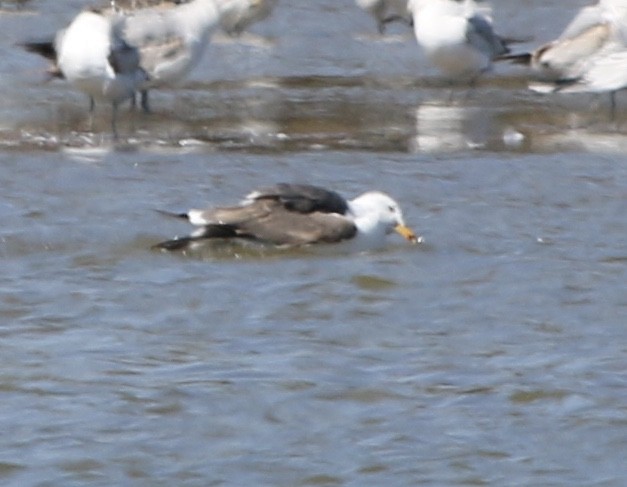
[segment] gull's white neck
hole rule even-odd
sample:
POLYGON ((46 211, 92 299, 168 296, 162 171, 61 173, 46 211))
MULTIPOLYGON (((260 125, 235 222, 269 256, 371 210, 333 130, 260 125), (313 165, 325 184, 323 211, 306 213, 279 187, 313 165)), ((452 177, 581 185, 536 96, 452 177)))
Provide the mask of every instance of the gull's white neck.
POLYGON ((387 225, 380 221, 377 214, 370 211, 368 207, 361 206, 358 200, 353 200, 348 202, 349 212, 353 217, 358 231, 354 239, 358 247, 366 249, 378 247, 384 245, 388 231, 387 225))

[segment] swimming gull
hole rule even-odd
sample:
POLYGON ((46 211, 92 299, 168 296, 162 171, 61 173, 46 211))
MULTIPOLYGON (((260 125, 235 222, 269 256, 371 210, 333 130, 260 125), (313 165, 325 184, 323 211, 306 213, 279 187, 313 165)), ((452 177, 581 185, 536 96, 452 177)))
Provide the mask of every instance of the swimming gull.
POLYGON ((377 191, 369 191, 351 200, 347 200, 334 191, 306 184, 280 183, 274 186, 253 191, 238 205, 200 210, 194 209, 182 214, 165 213, 185 219, 200 228, 189 236, 166 241, 153 246, 165 250, 180 250, 192 247, 194 243, 209 239, 241 239, 258 241, 288 247, 312 244, 349 242, 352 250, 368 250, 384 246, 385 236, 395 231, 412 243, 420 240, 405 223, 399 205, 387 194, 377 191))

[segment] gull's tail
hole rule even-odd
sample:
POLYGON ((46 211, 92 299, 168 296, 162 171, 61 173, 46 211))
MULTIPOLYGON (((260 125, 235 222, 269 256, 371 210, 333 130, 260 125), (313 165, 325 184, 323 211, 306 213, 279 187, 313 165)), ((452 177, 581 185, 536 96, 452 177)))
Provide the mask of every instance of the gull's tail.
POLYGON ((18 46, 29 52, 37 54, 49 60, 53 63, 51 67, 46 70, 47 75, 51 78, 59 78, 63 79, 64 75, 57 65, 57 53, 55 47, 54 42, 49 40, 44 40, 40 41, 28 41, 17 43, 18 46))
POLYGON ((56 62, 57 56, 56 50, 54 46, 54 41, 45 40, 43 41, 27 41, 18 43, 17 45, 23 48, 27 51, 37 54, 51 61, 56 62))
POLYGON ((532 54, 530 53, 521 53, 509 54, 510 53, 498 56, 493 60, 498 61, 508 61, 514 64, 527 65, 527 66, 531 64, 532 54))
POLYGON ((186 213, 180 213, 170 212, 158 209, 155 210, 158 213, 167 217, 181 219, 189 220, 188 214, 186 213))
POLYGON ((177 238, 161 242, 152 246, 151 249, 154 250, 175 251, 184 250, 190 247, 192 243, 201 239, 197 237, 190 236, 186 237, 177 238))

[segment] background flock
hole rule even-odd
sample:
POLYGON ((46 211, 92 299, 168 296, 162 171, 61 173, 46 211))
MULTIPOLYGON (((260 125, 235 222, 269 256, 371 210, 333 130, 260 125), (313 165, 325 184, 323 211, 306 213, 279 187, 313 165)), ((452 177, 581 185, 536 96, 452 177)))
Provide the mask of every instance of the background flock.
MULTIPOLYGON (((179 84, 201 60, 205 49, 215 31, 221 29, 229 35, 240 35, 247 27, 268 17, 281 4, 276 0, 112 0, 108 4, 80 11, 68 26, 47 39, 25 39, 21 46, 51 59, 50 75, 67 79, 74 87, 88 95, 91 113, 97 101, 105 101, 113 106, 111 126, 113 134, 117 137, 116 116, 118 104, 130 99, 135 106, 137 93, 144 111, 149 112, 148 90, 179 84)), ((493 26, 490 5, 469 0, 356 0, 356 6, 371 14, 377 29, 384 36, 387 24, 398 21, 413 29, 418 46, 444 79, 452 83, 467 83, 471 88, 483 73, 491 70, 495 61, 507 61, 529 65, 530 88, 540 92, 610 92, 610 117, 615 117, 615 92, 627 86, 627 0, 602 0, 581 9, 562 33, 556 32, 554 40, 530 52, 516 51, 514 45, 530 39, 510 37, 493 26)))

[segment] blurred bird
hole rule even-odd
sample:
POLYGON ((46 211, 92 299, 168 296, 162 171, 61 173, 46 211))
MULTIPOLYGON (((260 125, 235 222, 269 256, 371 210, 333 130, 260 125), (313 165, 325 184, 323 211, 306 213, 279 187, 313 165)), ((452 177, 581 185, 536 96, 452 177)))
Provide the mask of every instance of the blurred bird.
POLYGON ((448 79, 474 82, 480 74, 490 69, 494 59, 509 52, 508 44, 516 41, 499 37, 493 30, 489 9, 478 7, 473 0, 466 0, 459 2, 452 0, 409 0, 408 7, 412 15, 416 40, 424 51, 428 59, 448 79))
POLYGON ((144 110, 149 112, 148 89, 175 85, 187 76, 200 61, 212 34, 218 28, 221 18, 238 9, 242 0, 192 0, 168 5, 164 2, 158 6, 124 12, 121 28, 122 36, 131 45, 136 46, 140 53, 140 62, 143 69, 148 73, 149 80, 141 86, 141 105, 144 110))
POLYGON ((615 92, 627 87, 627 0, 600 0, 597 4, 582 8, 558 38, 543 45, 531 52, 507 55, 501 58, 517 63, 528 65, 540 83, 532 82, 530 88, 541 93, 558 92, 610 92, 610 114, 613 119, 615 115, 615 92))
MULTIPOLYGON (((221 16, 220 22, 220 26, 224 32, 231 36, 238 36, 251 25, 264 19, 270 16, 278 0, 239 0, 234 7, 230 9, 221 16)), ((219 1, 227 1, 225 0, 216 0, 219 1)))
POLYGON ((122 17, 98 10, 85 10, 76 16, 67 28, 58 32, 53 42, 25 42, 21 44, 26 50, 40 54, 54 61, 55 65, 49 72, 50 75, 67 79, 72 85, 89 96, 90 102, 90 119, 93 114, 96 100, 103 100, 111 102, 113 108, 111 126, 113 134, 117 137, 116 117, 118 104, 133 96, 135 91, 149 78, 140 65, 140 54, 136 48, 124 40, 120 30, 122 17))
MULTIPOLYGON (((54 39, 41 42, 26 42, 22 44, 27 50, 43 55, 56 62, 50 73, 61 74, 72 82, 75 75, 69 77, 68 73, 83 72, 89 69, 85 67, 101 61, 95 60, 105 58, 98 48, 103 42, 95 42, 95 38, 100 32, 112 31, 110 42, 116 53, 132 51, 138 60, 142 76, 136 77, 140 82, 134 84, 134 90, 141 92, 141 107, 149 112, 148 89, 173 85, 185 78, 201 59, 211 34, 220 27, 220 21, 242 10, 242 2, 257 4, 257 0, 128 0, 112 0, 110 9, 87 11, 89 15, 79 14, 72 24, 84 25, 84 19, 97 17, 101 20, 98 28, 72 27, 72 35, 68 36, 66 30, 60 31, 54 39), (63 56, 64 60, 60 65, 61 50, 71 52, 80 51, 81 55, 63 56), (143 8, 144 2, 149 2, 150 6, 143 8), (108 25, 115 26, 107 30, 108 25)), ((127 81, 129 65, 128 57, 116 54, 114 60, 125 69, 123 79, 127 81)), ((135 98, 125 93, 124 98, 135 98)), ((119 103, 117 95, 115 105, 119 103)))
POLYGON ((400 21, 411 25, 412 20, 408 7, 407 0, 356 0, 356 4, 361 8, 371 14, 375 19, 379 33, 383 34, 388 23, 396 21, 400 21))
MULTIPOLYGON (((270 15, 278 0, 237 0, 226 10, 224 15, 220 19, 219 24, 223 31, 229 35, 234 36, 240 35, 244 30, 254 23, 262 20, 266 18, 270 15)), ((111 0, 111 7, 127 13, 147 8, 159 7, 166 8, 191 2, 193 0, 111 0)), ((214 0, 226 4, 232 0, 214 0)))
POLYGON ((249 25, 269 15, 276 0, 133 0, 153 3, 152 7, 125 10, 123 36, 130 44, 138 46, 141 56, 141 65, 151 78, 140 90, 142 107, 145 112, 149 112, 148 89, 175 85, 187 76, 200 61, 211 36, 220 27, 230 35, 237 35, 249 25))

